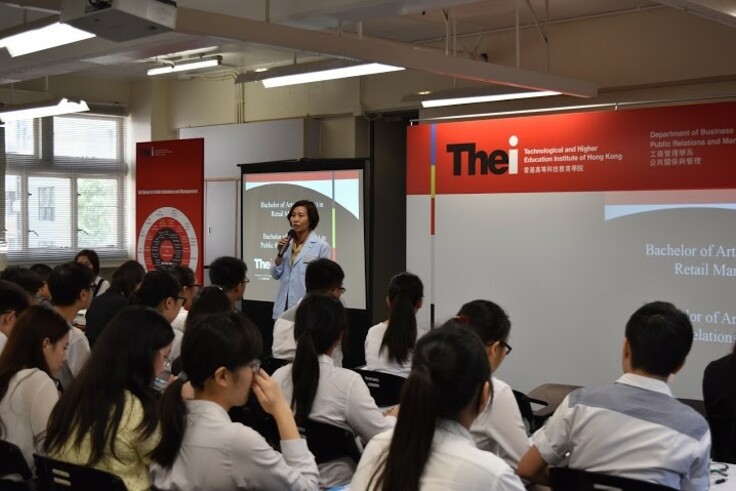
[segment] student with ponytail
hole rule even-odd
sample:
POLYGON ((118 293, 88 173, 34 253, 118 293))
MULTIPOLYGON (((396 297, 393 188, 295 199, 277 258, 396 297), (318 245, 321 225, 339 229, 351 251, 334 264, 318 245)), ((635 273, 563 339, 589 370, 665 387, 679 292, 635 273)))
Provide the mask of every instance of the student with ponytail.
POLYGON ((502 460, 493 454, 476 448, 469 431, 470 426, 481 410, 491 399, 490 368, 486 353, 475 335, 452 319, 442 327, 432 331, 418 341, 413 354, 412 370, 404 386, 400 405, 401 409, 395 429, 377 436, 366 447, 351 485, 351 491, 436 491, 450 489, 495 491, 523 491, 524 487, 512 469, 502 460))
MULTIPOLYGON (((393 416, 385 417, 376 405, 361 376, 351 370, 335 367, 331 354, 340 344, 347 326, 346 310, 337 299, 324 295, 312 294, 303 299, 296 312, 294 329, 297 347, 293 363, 281 368, 274 373, 273 379, 279 383, 287 400, 291 401, 297 424, 302 425, 311 420, 336 426, 351 431, 366 442, 376 435, 393 427, 395 420, 393 416)), ((320 464, 320 487, 327 488, 349 483, 356 464, 349 456, 320 464)))
POLYGON ((421 308, 423 300, 423 285, 419 277, 405 271, 393 277, 389 285, 386 301, 389 308, 389 319, 370 328, 366 337, 365 344, 366 369, 389 373, 405 377, 409 374, 411 367, 411 355, 418 336, 417 324, 415 314, 421 308))
POLYGON ((250 489, 267 489, 314 490, 318 489, 318 470, 313 457, 299 434, 290 407, 275 382, 264 372, 259 370, 259 356, 262 342, 258 330, 246 317, 234 312, 207 315, 201 318, 185 333, 182 345, 182 363, 194 390, 194 400, 183 401, 181 392, 183 381, 177 380, 168 387, 163 397, 161 408, 161 442, 153 453, 152 477, 155 488, 161 490, 186 489, 204 489, 215 491, 250 489), (251 428, 231 421, 227 412, 231 407, 245 405, 251 388, 265 411, 273 416, 279 429, 283 455, 272 449, 263 437, 251 428))
MULTIPOLYGON (((520 460, 530 447, 529 438, 516 399, 510 386, 493 376, 492 383, 494 397, 492 403, 485 406, 470 430, 478 448, 492 452, 508 463, 513 469, 517 468, 520 460)), ((484 346, 493 374, 498 369, 511 349, 508 341, 511 325, 507 314, 499 305, 487 300, 475 300, 462 305, 456 319, 478 335, 484 346)))

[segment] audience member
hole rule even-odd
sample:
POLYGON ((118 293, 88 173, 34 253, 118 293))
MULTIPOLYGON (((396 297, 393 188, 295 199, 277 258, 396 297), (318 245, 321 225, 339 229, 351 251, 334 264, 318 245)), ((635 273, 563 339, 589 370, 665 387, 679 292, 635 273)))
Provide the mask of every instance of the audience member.
POLYGON ((93 271, 95 275, 94 283, 93 296, 99 296, 109 289, 110 283, 99 275, 100 269, 100 263, 98 255, 94 250, 88 249, 83 249, 77 253, 74 259, 74 262, 80 263, 93 271))
POLYGON ((0 353, 3 351, 4 347, 17 319, 24 310, 28 308, 30 304, 28 295, 19 285, 4 280, 0 280, 0 353))
MULTIPOLYGON (((305 278, 306 294, 318 294, 329 295, 338 300, 345 290, 343 283, 345 275, 339 264, 327 258, 321 258, 310 262, 306 269, 305 278)), ((292 361, 296 350, 296 343, 294 337, 294 322, 298 304, 282 313, 275 322, 273 330, 273 338, 272 353, 274 358, 292 361)), ((341 349, 336 349, 333 357, 337 366, 342 366, 341 349)))
POLYGON ((226 293, 231 302, 232 308, 237 308, 237 304, 242 301, 246 287, 249 280, 246 275, 247 269, 245 262, 238 258, 227 256, 217 257, 210 265, 209 272, 210 282, 214 285, 221 287, 226 293))
POLYGON ((45 283, 43 279, 37 274, 32 271, 28 268, 19 266, 8 266, 0 275, 0 279, 12 282, 21 287, 29 295, 29 300, 33 305, 41 303, 43 299, 42 294, 45 283))
POLYGON ((403 389, 400 405, 401 409, 395 429, 376 436, 366 447, 351 485, 352 490, 398 490, 407 491, 456 489, 460 490, 523 491, 524 487, 511 468, 501 459, 492 453, 477 449, 468 430, 480 411, 489 403, 492 395, 489 381, 491 373, 487 355, 475 335, 454 321, 450 321, 442 327, 432 331, 418 340, 413 355, 413 367, 403 389))
POLYGON ((653 302, 643 306, 632 315, 626 326, 622 358, 624 374, 613 384, 595 388, 582 388, 570 393, 541 430, 534 434, 533 445, 520 462, 518 470, 520 476, 540 484, 548 483, 548 466, 564 464, 575 469, 630 478, 685 490, 707 490, 709 486, 709 458, 711 438, 707 422, 697 412, 673 398, 666 380, 682 368, 693 341, 693 330, 687 315, 668 302, 653 302))
POLYGON ((390 282, 386 299, 389 310, 389 318, 369 329, 365 341, 366 369, 389 373, 406 377, 411 369, 411 363, 412 351, 418 336, 417 322, 415 314, 421 308, 423 301, 423 285, 419 277, 406 271, 393 277, 390 282))
MULTIPOLYGON (((297 423, 302 425, 308 420, 334 425, 353 432, 366 442, 376 435, 393 427, 396 419, 391 416, 385 417, 375 403, 361 376, 351 370, 335 367, 331 355, 339 345, 347 327, 347 319, 344 307, 338 300, 324 295, 309 295, 302 300, 297 310, 294 327, 297 347, 293 363, 278 369, 272 377, 280 385, 287 400, 291 401, 297 423)), ((320 464, 320 486, 325 488, 349 483, 356 464, 349 456, 320 464)))
POLYGON ((33 453, 40 453, 43 446, 49 416, 60 396, 52 378, 61 368, 66 356, 66 348, 69 342, 69 325, 63 317, 53 310, 40 306, 32 306, 19 316, 15 328, 9 337, 7 345, 0 356, 0 430, 2 439, 18 446, 30 468, 34 469, 33 453))
POLYGON ((185 298, 184 303, 177 316, 172 322, 172 326, 178 333, 172 348, 172 359, 179 356, 183 334, 185 330, 185 323, 188 313, 192 306, 193 302, 197 296, 201 286, 197 281, 194 271, 188 267, 179 265, 167 270, 180 284, 182 288, 181 296, 185 298))
POLYGON ((278 243, 278 253, 271 263, 271 275, 273 279, 279 281, 279 288, 274 303, 272 318, 276 319, 286 310, 295 306, 305 294, 305 271, 308 263, 319 258, 327 258, 331 256, 331 247, 324 239, 314 232, 318 225, 320 218, 316 204, 308 200, 300 200, 293 203, 287 216, 290 227, 289 234, 281 238, 278 243))
POLYGON ((162 403, 161 427, 162 439, 153 454, 152 474, 154 487, 161 490, 184 489, 228 490, 233 489, 267 489, 318 490, 318 470, 314 459, 300 435, 290 408, 276 383, 263 371, 259 371, 260 334, 255 326, 243 316, 234 312, 209 315, 198 320, 195 327, 185 333, 182 349, 183 367, 194 389, 194 400, 183 401, 182 396, 183 381, 176 381, 166 390, 162 403), (262 408, 274 417, 281 437, 281 454, 272 449, 263 437, 251 428, 231 421, 227 413, 232 407, 245 405, 252 388, 262 408), (212 448, 218 449, 213 457, 212 448))
MULTIPOLYGON (((530 446, 528 435, 516 399, 510 386, 494 376, 491 380, 493 392, 493 403, 485 406, 473 424, 470 430, 478 448, 489 451, 500 457, 514 469, 518 467, 519 462, 530 446)), ((487 300, 475 300, 462 305, 456 318, 459 323, 467 325, 481 339, 488 357, 492 373, 495 373, 511 350, 508 340, 510 332, 511 324, 505 311, 499 305, 487 300)))
POLYGON ((129 491, 148 490, 151 486, 149 471, 151 453, 159 441, 157 400, 150 389, 154 379, 162 370, 174 336, 172 327, 163 317, 152 309, 140 306, 130 306, 116 315, 98 339, 89 361, 63 395, 50 416, 45 450, 50 457, 75 464, 89 466, 121 476, 129 491))
POLYGON ((101 334, 105 327, 115 315, 127 305, 132 294, 141 284, 145 271, 143 267, 137 261, 129 260, 122 264, 113 274, 110 288, 104 293, 94 298, 86 314, 86 327, 85 332, 91 347, 101 334))
POLYGON ((48 287, 48 279, 50 275, 53 270, 49 265, 41 263, 37 263, 29 267, 29 269, 40 276, 44 282, 44 285, 40 291, 38 296, 44 301, 41 303, 45 303, 49 306, 51 305, 52 299, 50 291, 48 287))
POLYGON ((707 419, 710 427, 712 439, 712 450, 711 454, 714 460, 736 464, 736 343, 731 353, 708 364, 704 373, 702 385, 703 396, 707 419))
POLYGON ((69 323, 71 327, 69 345, 67 353, 67 359, 62 368, 59 379, 63 387, 67 388, 73 379, 79 372, 89 356, 90 350, 89 343, 82 330, 72 324, 79 311, 88 308, 93 297, 92 292, 95 288, 94 279, 94 272, 78 263, 70 262, 56 267, 49 278, 49 288, 52 295, 54 307, 69 323))
MULTIPOLYGON (((131 297, 131 304, 144 305, 154 309, 165 318, 167 322, 171 323, 177 316, 185 300, 181 293, 181 287, 179 283, 172 275, 165 271, 156 270, 146 273, 139 287, 131 297)), ((174 343, 179 343, 183 335, 182 331, 174 330, 175 339, 174 343)))

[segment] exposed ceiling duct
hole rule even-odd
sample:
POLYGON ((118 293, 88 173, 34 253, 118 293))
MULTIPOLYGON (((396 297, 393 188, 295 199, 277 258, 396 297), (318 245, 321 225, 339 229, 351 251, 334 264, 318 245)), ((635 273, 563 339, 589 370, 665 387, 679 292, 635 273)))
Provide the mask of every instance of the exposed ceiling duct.
POLYGON ((702 17, 731 27, 736 29, 736 2, 733 0, 656 0, 661 4, 672 7, 682 9, 686 11, 702 17))

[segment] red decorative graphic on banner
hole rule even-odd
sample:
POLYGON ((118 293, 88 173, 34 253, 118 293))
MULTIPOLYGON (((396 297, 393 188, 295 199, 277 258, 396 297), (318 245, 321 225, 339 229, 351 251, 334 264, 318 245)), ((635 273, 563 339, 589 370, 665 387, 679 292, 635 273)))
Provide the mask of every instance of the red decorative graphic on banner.
POLYGON ((191 139, 141 143, 137 143, 136 182, 136 208, 137 260, 149 270, 180 265, 187 266, 194 270, 200 284, 203 280, 203 233, 204 139, 191 139))
POLYGON ((407 164, 407 194, 431 194, 431 165, 436 164, 436 194, 464 194, 546 192, 606 191, 731 188, 736 187, 736 168, 732 165, 736 152, 736 103, 713 104, 604 112, 593 112, 439 124, 417 126, 408 129, 407 164))

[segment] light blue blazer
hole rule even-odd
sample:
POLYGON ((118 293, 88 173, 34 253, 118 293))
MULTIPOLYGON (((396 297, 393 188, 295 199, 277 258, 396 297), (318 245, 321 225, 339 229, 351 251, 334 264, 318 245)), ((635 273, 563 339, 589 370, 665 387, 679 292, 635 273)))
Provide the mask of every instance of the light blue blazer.
POLYGON ((272 279, 280 280, 279 288, 273 310, 273 319, 277 319, 284 311, 296 305, 306 293, 305 278, 306 268, 310 262, 319 258, 331 258, 331 246, 317 235, 313 229, 307 238, 298 257, 292 266, 291 261, 292 248, 290 244, 283 256, 283 261, 280 266, 272 265, 271 270, 272 279))

